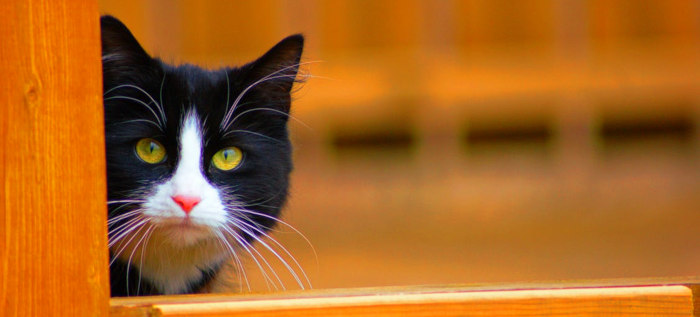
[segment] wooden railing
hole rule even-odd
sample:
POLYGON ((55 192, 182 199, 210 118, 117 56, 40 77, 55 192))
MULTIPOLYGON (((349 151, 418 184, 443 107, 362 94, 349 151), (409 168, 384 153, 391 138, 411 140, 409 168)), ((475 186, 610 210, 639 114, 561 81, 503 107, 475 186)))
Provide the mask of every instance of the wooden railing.
POLYGON ((569 283, 545 285, 539 284, 502 286, 418 288, 394 288, 329 290, 267 295, 234 295, 182 296, 111 299, 111 316, 323 316, 555 316, 695 316, 698 311, 697 287, 687 282, 665 283, 648 280, 644 281, 613 281, 582 284, 569 283))
POLYGON ((3 43, 0 47, 0 97, 0 209, 0 316, 256 316, 279 315, 304 316, 362 315, 401 316, 525 315, 550 316, 588 315, 700 315, 697 279, 600 282, 588 285, 574 284, 474 287, 365 289, 319 291, 258 295, 223 295, 126 298, 109 299, 109 286, 107 257, 105 167, 101 96, 100 53, 98 15, 95 1, 5 1, 0 12, 0 33, 3 43))

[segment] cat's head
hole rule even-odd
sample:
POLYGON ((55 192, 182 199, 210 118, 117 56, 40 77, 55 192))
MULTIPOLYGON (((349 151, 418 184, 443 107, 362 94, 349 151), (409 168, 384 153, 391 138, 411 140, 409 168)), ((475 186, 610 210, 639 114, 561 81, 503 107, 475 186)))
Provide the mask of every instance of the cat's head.
POLYGON ((289 174, 292 168, 290 143, 287 128, 290 106, 290 91, 296 79, 303 46, 303 36, 295 35, 284 39, 258 59, 241 67, 207 70, 191 65, 172 66, 148 55, 124 25, 113 17, 106 16, 101 18, 105 124, 109 198, 110 242, 112 253, 118 253, 120 245, 129 244, 128 239, 138 240, 148 234, 159 235, 163 243, 185 247, 224 237, 230 241, 241 240, 250 241, 274 225, 287 196, 289 174))

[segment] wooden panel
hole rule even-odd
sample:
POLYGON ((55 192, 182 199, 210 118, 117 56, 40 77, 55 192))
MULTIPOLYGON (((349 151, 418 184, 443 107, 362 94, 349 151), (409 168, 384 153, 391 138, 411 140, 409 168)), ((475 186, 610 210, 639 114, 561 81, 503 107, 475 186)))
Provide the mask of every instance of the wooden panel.
POLYGON ((694 316, 694 285, 674 285, 604 286, 600 287, 584 286, 574 287, 563 285, 535 285, 516 287, 512 289, 475 287, 418 288, 405 288, 333 290, 262 295, 250 295, 178 296, 112 299, 112 316, 310 316, 353 316, 357 315, 376 316, 502 316, 518 315, 541 316, 601 316, 605 315, 626 316, 655 315, 694 316))
POLYGON ((28 1, 3 1, 0 17, 0 37, 4 43, 0 46, 0 202, 0 265, 0 316, 103 316, 107 314, 109 293, 106 236, 106 189, 102 106, 99 25, 96 1, 28 1))

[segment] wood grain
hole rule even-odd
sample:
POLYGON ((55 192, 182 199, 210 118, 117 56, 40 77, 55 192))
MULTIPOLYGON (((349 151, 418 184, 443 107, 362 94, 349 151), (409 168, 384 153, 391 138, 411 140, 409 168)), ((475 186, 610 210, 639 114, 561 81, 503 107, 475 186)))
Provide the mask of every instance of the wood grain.
POLYGON ((69 1, 27 0, 23 1, 3 1, 0 13, 0 71, 0 235, 0 316, 105 316, 108 312, 109 288, 106 239, 106 195, 99 26, 99 18, 96 1, 69 1))
POLYGON ((498 286, 491 290, 487 287, 397 288, 385 288, 312 291, 257 295, 176 296, 112 299, 111 316, 360 316, 524 316, 637 316, 641 315, 694 316, 695 286, 666 284, 627 286, 612 286, 605 283, 600 287, 584 286, 572 287, 569 283, 550 286, 532 285, 528 288, 503 289, 498 286))

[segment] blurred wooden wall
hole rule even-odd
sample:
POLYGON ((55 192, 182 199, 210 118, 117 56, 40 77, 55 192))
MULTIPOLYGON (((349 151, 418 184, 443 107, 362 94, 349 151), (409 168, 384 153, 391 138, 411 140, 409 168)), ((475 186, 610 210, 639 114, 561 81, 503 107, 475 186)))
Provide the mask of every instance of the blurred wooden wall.
POLYGON ((287 219, 305 233, 314 244, 319 258, 293 234, 278 234, 298 255, 318 287, 324 287, 674 275, 695 275, 700 264, 699 240, 692 232, 700 223, 700 4, 696 1, 612 0, 517 1, 499 0, 439 1, 290 1, 101 1, 101 12, 116 15, 130 27, 148 51, 174 62, 191 62, 211 67, 248 62, 289 34, 301 32, 307 36, 306 71, 313 76, 296 95, 293 113, 310 128, 292 122, 297 164, 287 219))
MULTIPOLYGON (((327 80, 312 80, 311 88, 303 92, 296 108, 297 115, 315 125, 356 126, 372 130, 373 120, 391 122, 393 118, 413 117, 414 121, 441 121, 435 129, 444 128, 444 117, 455 119, 453 130, 463 130, 464 120, 483 112, 506 119, 512 111, 527 117, 552 117, 552 123, 594 120, 585 116, 613 115, 628 104, 642 115, 670 107, 680 107, 678 116, 692 116, 696 112, 699 62, 700 10, 696 1, 512 1, 296 1, 274 0, 250 2, 219 1, 118 1, 102 0, 100 4, 102 12, 114 14, 126 22, 150 52, 172 62, 191 62, 213 67, 246 62, 258 56, 283 37, 293 33, 304 33, 308 39, 305 60, 312 75, 331 78, 327 80), (428 120, 434 111, 426 107, 452 108, 428 120), (573 112, 570 119, 559 112, 573 112), (466 115, 465 111, 478 113, 466 115)), ((418 127, 429 123, 415 122, 418 127)))

